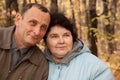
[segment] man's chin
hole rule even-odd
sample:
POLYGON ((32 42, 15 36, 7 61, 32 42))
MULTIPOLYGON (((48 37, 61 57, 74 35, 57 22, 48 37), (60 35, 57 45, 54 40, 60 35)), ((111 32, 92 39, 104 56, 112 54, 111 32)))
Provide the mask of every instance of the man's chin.
POLYGON ((32 40, 27 43, 32 46, 33 46, 39 43, 41 41, 38 41, 32 40))
POLYGON ((33 46, 40 43, 41 42, 35 42, 30 44, 32 45, 33 46))
POLYGON ((28 43, 29 46, 33 46, 37 44, 35 43, 28 43))

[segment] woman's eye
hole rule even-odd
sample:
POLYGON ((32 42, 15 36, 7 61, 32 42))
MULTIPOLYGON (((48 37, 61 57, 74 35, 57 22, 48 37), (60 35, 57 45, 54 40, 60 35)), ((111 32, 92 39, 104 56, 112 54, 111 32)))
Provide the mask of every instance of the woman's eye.
POLYGON ((67 34, 66 34, 65 36, 71 36, 67 34))
POLYGON ((69 34, 64 34, 65 37, 69 37, 71 35, 69 34))
POLYGON ((51 36, 51 38, 57 38, 57 36, 51 36))
POLYGON ((54 39, 59 37, 56 35, 50 35, 49 38, 54 39))

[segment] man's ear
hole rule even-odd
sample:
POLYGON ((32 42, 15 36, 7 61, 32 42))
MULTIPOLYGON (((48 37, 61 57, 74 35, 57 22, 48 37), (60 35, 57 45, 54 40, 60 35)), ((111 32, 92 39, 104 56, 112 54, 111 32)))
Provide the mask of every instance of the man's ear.
POLYGON ((17 26, 19 24, 22 17, 21 14, 17 13, 15 17, 15 25, 17 26))

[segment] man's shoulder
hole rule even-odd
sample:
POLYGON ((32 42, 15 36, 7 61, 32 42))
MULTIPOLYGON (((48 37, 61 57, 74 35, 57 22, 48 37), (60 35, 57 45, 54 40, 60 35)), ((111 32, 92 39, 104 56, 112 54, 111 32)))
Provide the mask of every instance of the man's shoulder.
POLYGON ((15 26, 10 26, 12 27, 4 28, 0 28, 0 48, 1 46, 7 49, 10 48, 11 42, 11 38, 13 31, 15 28, 15 26))
POLYGON ((0 28, 0 33, 8 31, 15 28, 15 26, 11 26, 9 27, 4 27, 0 28))

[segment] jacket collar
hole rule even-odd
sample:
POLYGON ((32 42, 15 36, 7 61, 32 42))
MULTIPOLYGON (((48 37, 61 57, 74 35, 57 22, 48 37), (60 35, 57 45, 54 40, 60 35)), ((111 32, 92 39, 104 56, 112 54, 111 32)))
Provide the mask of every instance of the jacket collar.
POLYGON ((34 65, 40 66, 40 64, 42 60, 43 53, 42 52, 37 46, 34 46, 29 49, 29 53, 28 56, 25 57, 28 58, 30 62, 36 64, 34 65))

